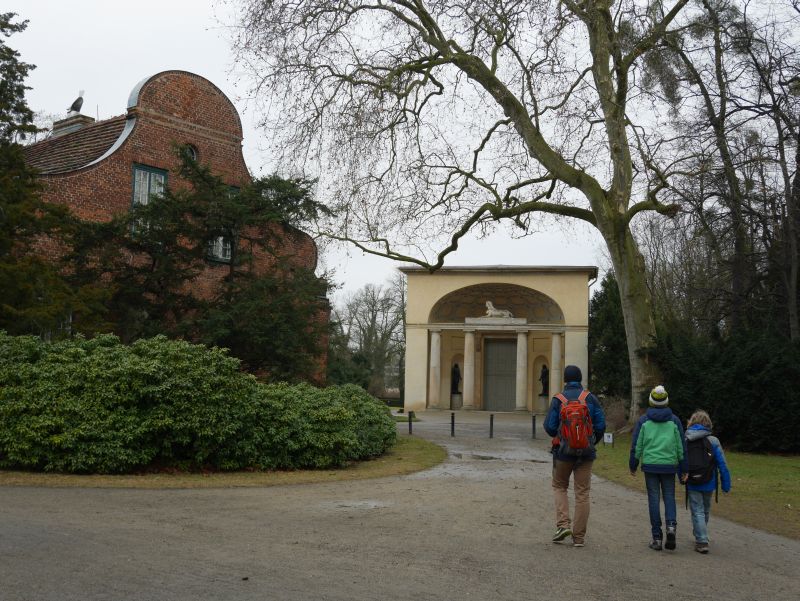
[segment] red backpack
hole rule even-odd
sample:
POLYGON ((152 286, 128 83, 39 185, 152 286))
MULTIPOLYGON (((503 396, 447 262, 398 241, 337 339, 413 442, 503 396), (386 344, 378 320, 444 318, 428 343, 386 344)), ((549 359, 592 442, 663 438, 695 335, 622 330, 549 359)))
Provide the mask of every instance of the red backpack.
POLYGON ((570 400, 560 393, 554 396, 561 402, 560 417, 560 429, 559 434, 561 450, 564 454, 579 456, 590 453, 593 449, 593 425, 586 400, 590 392, 584 389, 576 400, 570 400))

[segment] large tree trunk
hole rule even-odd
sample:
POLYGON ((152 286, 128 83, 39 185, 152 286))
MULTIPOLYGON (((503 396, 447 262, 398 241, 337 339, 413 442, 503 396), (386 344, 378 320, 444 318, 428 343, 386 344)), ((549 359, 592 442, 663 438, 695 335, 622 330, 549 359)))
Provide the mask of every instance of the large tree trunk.
POLYGON ((637 419, 639 412, 639 403, 654 386, 660 383, 661 373, 659 367, 651 356, 656 333, 651 295, 646 280, 646 269, 644 259, 628 226, 616 226, 609 232, 602 231, 609 250, 619 289, 622 311, 624 319, 631 374, 631 395, 628 420, 631 424, 637 419))

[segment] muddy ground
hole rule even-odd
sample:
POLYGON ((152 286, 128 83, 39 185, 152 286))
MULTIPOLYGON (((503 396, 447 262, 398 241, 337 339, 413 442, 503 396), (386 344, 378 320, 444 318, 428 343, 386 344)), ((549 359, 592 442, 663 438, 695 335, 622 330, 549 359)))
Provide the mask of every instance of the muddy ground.
MULTIPOLYGON (((438 467, 414 475, 377 480, 262 488, 163 491, 110 489, 0 488, 0 601, 33 600, 413 600, 499 599, 695 600, 704 599, 793 601, 799 598, 800 543, 711 517, 711 553, 704 557, 692 551, 689 514, 680 505, 678 547, 674 552, 650 552, 646 497, 595 477, 586 548, 550 543, 554 522, 550 478, 550 459, 543 434, 532 441, 530 415, 497 414, 493 439, 488 439, 488 414, 459 412, 455 439, 450 437, 449 411, 422 414, 413 433, 446 445, 450 458, 438 467)), ((406 436, 407 425, 399 424, 399 431, 406 436)))

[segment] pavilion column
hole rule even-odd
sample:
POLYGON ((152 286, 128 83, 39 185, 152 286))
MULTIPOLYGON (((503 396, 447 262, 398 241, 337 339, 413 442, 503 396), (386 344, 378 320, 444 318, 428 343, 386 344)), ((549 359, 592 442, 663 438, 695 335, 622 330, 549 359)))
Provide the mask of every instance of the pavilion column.
POLYGON ((430 330, 430 351, 429 374, 428 408, 438 408, 440 400, 441 378, 441 334, 439 330, 430 330))
POLYGON ((520 411, 527 410, 527 385, 528 363, 528 331, 521 331, 517 333, 516 375, 516 397, 515 410, 520 411))
POLYGON ((553 332, 551 342, 551 357, 550 380, 549 392, 551 397, 558 393, 562 390, 563 378, 562 380, 563 368, 561 364, 561 333, 557 332, 553 332))
POLYGON ((463 383, 463 409, 474 409, 475 395, 475 331, 465 330, 464 366, 463 383))
POLYGON ((564 333, 564 345, 565 365, 576 365, 581 369, 583 378, 583 385, 587 385, 588 379, 588 331, 571 330, 564 333))

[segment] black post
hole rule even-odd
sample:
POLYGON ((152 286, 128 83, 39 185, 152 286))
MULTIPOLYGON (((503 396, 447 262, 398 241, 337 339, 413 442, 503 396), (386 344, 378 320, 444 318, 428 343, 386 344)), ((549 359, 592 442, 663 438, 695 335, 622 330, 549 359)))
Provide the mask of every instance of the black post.
POLYGON ((532 414, 532 439, 536 439, 536 416, 532 414))
POLYGON ((408 415, 408 431, 409 435, 413 435, 412 421, 414 416, 414 412, 409 410, 408 415))
POLYGON ((451 437, 455 436, 454 432, 455 426, 455 413, 451 411, 451 437))
POLYGON ((490 432, 489 437, 492 438, 493 438, 493 428, 494 418, 494 414, 490 414, 490 432))

